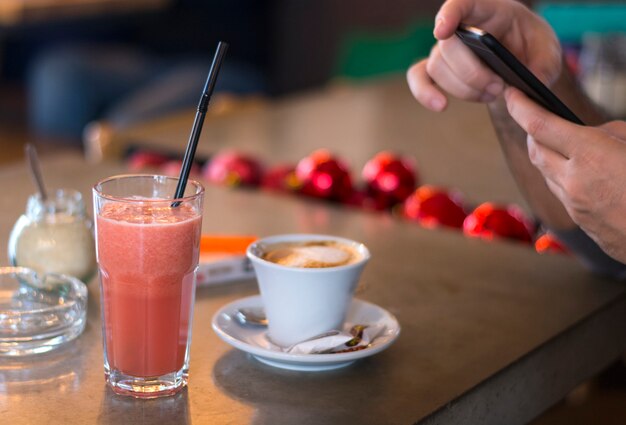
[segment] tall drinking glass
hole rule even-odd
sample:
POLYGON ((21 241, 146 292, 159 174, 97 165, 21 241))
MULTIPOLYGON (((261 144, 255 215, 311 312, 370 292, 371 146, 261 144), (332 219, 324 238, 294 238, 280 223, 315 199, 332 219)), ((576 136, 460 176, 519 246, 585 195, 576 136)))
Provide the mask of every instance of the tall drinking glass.
POLYGON ((198 263, 204 189, 199 183, 189 180, 184 195, 176 206, 172 206, 178 178, 154 175, 122 175, 108 178, 96 184, 93 189, 96 230, 96 246, 100 279, 105 378, 115 393, 145 398, 174 394, 186 385, 188 376, 193 306, 195 295, 195 274, 198 263))

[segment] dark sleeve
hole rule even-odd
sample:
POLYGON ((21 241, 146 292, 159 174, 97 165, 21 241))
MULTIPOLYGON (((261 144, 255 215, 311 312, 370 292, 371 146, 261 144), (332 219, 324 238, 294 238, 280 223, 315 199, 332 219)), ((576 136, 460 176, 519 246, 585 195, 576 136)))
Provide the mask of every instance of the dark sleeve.
POLYGON ((626 280, 626 265, 614 259, 604 252, 600 248, 586 233, 579 228, 573 230, 561 231, 550 231, 590 270, 596 274, 613 278, 619 280, 626 280))

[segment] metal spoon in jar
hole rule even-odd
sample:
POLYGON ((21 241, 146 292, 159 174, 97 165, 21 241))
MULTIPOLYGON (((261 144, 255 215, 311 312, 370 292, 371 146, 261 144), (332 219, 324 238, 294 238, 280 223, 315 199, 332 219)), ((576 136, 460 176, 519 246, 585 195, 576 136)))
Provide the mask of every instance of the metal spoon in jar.
POLYGON ((27 160, 28 167, 30 171, 33 180, 37 188, 41 198, 41 201, 44 202, 47 200, 47 192, 44 185, 41 169, 36 150, 32 144, 28 143, 25 147, 25 152, 27 160))

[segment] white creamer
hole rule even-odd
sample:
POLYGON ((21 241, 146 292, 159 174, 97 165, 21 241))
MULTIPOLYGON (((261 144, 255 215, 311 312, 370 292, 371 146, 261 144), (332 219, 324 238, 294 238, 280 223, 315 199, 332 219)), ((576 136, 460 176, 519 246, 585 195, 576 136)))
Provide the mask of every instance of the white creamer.
POLYGON ((92 223, 86 215, 83 201, 80 193, 70 190, 59 190, 44 203, 38 194, 30 197, 27 204, 26 213, 17 220, 10 237, 8 249, 10 261, 12 265, 32 268, 39 273, 61 273, 76 277, 83 280, 89 279, 94 272, 96 263, 95 248, 92 223))

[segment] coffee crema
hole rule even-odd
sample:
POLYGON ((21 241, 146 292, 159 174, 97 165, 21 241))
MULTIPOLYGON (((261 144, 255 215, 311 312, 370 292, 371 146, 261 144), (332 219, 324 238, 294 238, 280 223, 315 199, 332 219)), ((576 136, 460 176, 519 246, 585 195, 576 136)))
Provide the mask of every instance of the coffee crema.
POLYGON ((283 242, 270 245, 265 247, 261 256, 265 260, 277 264, 290 267, 307 268, 323 268, 336 267, 351 264, 360 260, 361 256, 356 249, 344 243, 333 241, 305 241, 303 242, 283 242))

